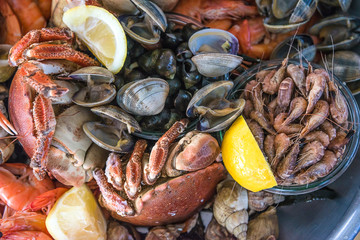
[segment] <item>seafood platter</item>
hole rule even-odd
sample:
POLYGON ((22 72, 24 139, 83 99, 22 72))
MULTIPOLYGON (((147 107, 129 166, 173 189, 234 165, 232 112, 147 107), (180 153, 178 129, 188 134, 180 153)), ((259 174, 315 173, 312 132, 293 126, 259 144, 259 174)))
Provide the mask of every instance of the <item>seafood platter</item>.
POLYGON ((220 239, 353 239, 360 230, 359 154, 360 112, 358 105, 360 89, 360 2, 348 0, 193 0, 0 0, 0 239, 72 240, 84 239, 131 240, 220 239))

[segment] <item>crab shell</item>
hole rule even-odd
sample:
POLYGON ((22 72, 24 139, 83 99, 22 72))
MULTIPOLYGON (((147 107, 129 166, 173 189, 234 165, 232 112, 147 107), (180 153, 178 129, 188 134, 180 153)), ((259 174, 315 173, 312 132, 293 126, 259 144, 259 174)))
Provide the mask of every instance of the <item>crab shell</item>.
POLYGON ((151 226, 162 225, 171 223, 184 221, 190 217, 203 207, 214 196, 217 183, 224 179, 226 176, 226 171, 222 163, 215 163, 205 168, 194 172, 188 173, 159 184, 144 191, 137 198, 134 202, 134 207, 136 211, 137 215, 123 217, 113 212, 111 214, 115 219, 137 225, 146 226, 151 226))

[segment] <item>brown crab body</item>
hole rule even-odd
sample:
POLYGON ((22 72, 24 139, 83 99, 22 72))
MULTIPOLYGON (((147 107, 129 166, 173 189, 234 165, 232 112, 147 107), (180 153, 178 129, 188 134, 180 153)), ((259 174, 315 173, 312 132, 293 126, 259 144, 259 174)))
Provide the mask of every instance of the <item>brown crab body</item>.
POLYGON ((136 215, 123 217, 112 211, 112 216, 119 220, 137 225, 150 226, 160 225, 183 221, 189 218, 205 205, 214 195, 217 183, 218 183, 226 177, 226 171, 222 163, 214 163, 206 168, 171 179, 152 188, 138 196, 135 202, 136 215))

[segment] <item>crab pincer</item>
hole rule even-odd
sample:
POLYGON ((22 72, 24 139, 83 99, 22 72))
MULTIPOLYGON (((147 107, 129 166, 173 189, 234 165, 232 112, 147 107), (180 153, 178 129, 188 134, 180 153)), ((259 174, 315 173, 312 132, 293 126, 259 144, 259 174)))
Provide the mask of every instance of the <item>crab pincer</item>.
POLYGON ((168 156, 170 144, 184 131, 189 121, 188 119, 183 119, 176 122, 155 144, 150 154, 149 163, 145 165, 144 170, 144 181, 149 185, 154 184, 159 176, 168 156))

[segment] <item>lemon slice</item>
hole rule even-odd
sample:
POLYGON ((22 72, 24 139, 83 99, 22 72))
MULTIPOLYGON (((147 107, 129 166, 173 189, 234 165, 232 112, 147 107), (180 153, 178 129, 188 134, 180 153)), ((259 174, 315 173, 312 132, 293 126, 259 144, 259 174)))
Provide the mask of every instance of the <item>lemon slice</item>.
POLYGON ((94 6, 78 6, 65 12, 63 16, 63 22, 87 45, 90 50, 109 70, 115 74, 119 72, 123 66, 127 53, 127 43, 124 31, 121 25, 114 15, 102 8, 94 6))
POLYGON ((268 163, 264 157, 262 152, 257 143, 251 131, 246 123, 244 118, 241 115, 226 132, 222 144, 222 157, 226 168, 230 174, 240 185, 249 190, 255 192, 265 189, 267 189, 277 185, 275 178, 268 163))
POLYGON ((46 226, 48 231, 55 240, 95 240, 106 239, 106 221, 90 189, 85 184, 80 187, 73 187, 62 195, 54 205, 46 219, 46 226))

